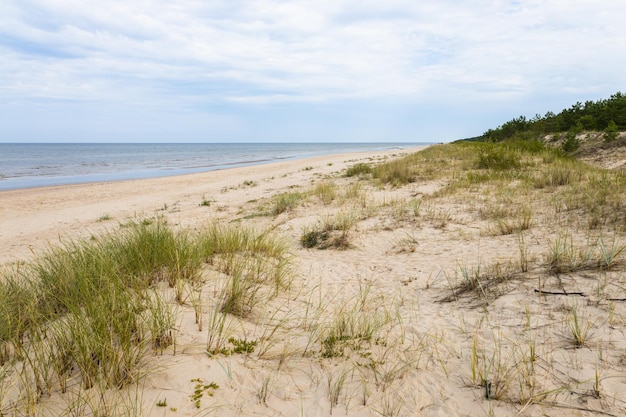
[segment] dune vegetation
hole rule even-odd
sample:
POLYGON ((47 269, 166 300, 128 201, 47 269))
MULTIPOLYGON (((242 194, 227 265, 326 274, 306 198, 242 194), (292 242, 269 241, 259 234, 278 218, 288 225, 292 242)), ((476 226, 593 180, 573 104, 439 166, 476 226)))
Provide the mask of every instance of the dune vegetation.
POLYGON ((217 214, 206 224, 191 229, 168 223, 167 215, 128 219, 87 240, 69 240, 27 260, 5 265, 0 278, 0 414, 4 416, 73 415, 307 415, 312 408, 323 414, 400 416, 445 413, 451 415, 622 415, 625 411, 626 344, 623 332, 626 315, 626 177, 624 172, 593 167, 537 140, 498 142, 464 142, 432 146, 419 152, 386 160, 355 163, 332 175, 316 176, 312 166, 310 187, 278 189, 271 195, 247 201, 233 213, 219 212, 219 201, 207 207, 217 214), (164 372, 156 363, 176 375, 175 359, 199 351, 198 363, 208 363, 213 372, 181 376, 188 388, 170 387, 165 379, 156 391, 151 376, 164 372))

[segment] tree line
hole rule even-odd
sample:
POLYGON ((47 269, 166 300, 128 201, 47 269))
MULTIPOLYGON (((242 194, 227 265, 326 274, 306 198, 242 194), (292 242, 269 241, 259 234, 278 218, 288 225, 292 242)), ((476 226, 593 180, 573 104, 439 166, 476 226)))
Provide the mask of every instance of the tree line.
POLYGON ((520 116, 509 121, 494 129, 489 129, 481 136, 475 139, 481 140, 498 141, 515 138, 520 139, 535 139, 546 135, 567 132, 571 137, 584 131, 605 131, 605 140, 613 140, 617 136, 617 132, 626 130, 626 95, 618 91, 607 99, 595 101, 578 102, 567 109, 562 110, 559 114, 548 112, 543 116, 538 114, 529 120, 524 116, 520 116))

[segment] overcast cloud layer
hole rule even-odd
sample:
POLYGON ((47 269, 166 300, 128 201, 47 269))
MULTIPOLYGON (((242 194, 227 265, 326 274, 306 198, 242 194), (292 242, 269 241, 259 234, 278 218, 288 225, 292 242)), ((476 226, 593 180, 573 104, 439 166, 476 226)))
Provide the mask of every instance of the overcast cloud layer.
POLYGON ((562 110, 577 101, 598 100, 625 89, 626 6, 622 0, 512 1, 322 0, 318 1, 240 0, 133 0, 5 0, 0 3, 0 141, 409 141, 444 141, 477 135, 516 116, 562 110))

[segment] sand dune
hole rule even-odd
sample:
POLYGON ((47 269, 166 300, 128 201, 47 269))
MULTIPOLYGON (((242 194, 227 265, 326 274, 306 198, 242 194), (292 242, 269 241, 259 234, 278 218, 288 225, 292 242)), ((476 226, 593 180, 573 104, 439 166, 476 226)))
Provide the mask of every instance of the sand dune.
MULTIPOLYGON (((200 293, 204 323, 200 331, 191 301, 177 305, 170 289, 164 288, 177 312, 176 344, 149 359, 147 375, 136 388, 125 388, 129 402, 144 410, 130 415, 175 416, 490 416, 562 416, 623 415, 626 411, 626 346, 624 330, 626 283, 622 264, 607 270, 586 269, 554 275, 546 272, 546 255, 571 218, 557 218, 547 202, 556 191, 539 188, 531 201, 513 183, 490 189, 479 184, 441 193, 454 176, 425 179, 400 187, 381 186, 341 174, 357 163, 381 162, 414 153, 417 149, 338 155, 176 177, 0 192, 0 261, 9 265, 68 239, 85 239, 116 228, 128 219, 161 216, 177 228, 196 229, 215 222, 268 231, 289 243, 293 282, 290 289, 257 305, 246 317, 229 316, 223 331, 239 340, 259 342, 254 352, 229 355, 206 353, 222 275, 208 266, 200 293), (330 223, 346 222, 345 237, 337 230, 328 232, 340 248, 304 248, 301 243, 304 234, 330 223), (489 211, 508 210, 512 222, 523 221, 524 215, 509 209, 522 205, 533 214, 523 232, 499 233, 489 211), (299 202, 281 213, 266 214, 276 195, 296 192, 304 194, 299 202), (586 338, 579 347, 572 339, 573 311, 586 338), (338 325, 349 327, 354 332, 333 333, 338 325)), ((35 407, 43 415, 64 408, 68 400, 56 392, 35 407)), ((624 241, 622 233, 596 233, 620 247, 624 241)), ((571 229, 572 241, 584 246, 586 233, 571 229)), ((0 398, 0 411, 11 408, 11 398, 0 398)))

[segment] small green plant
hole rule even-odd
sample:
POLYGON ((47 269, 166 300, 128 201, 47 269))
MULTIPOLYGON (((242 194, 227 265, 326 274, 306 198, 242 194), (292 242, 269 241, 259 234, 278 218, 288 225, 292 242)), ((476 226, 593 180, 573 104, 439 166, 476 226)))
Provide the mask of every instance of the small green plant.
POLYGON ((108 214, 102 214, 97 220, 97 222, 104 222, 112 219, 110 215, 108 214))
POLYGON ((579 317, 578 307, 575 303, 571 309, 571 314, 568 321, 572 339, 576 347, 579 348, 584 346, 588 338, 588 332, 591 326, 591 322, 582 322, 581 316, 579 317))
POLYGON ((259 300, 258 294, 262 287, 261 283, 254 279, 254 276, 249 273, 248 266, 241 263, 234 265, 227 283, 223 289, 221 295, 222 301, 221 312, 231 314, 241 317, 247 316, 252 310, 259 300))
POLYGON ((205 394, 210 397, 214 397, 214 391, 220 387, 214 381, 206 385, 201 378, 196 378, 191 380, 192 383, 195 383, 194 392, 191 396, 191 400, 194 404, 196 408, 201 408, 201 400, 205 394))
POLYGON ((571 153, 577 150, 580 146, 580 141, 574 136, 569 136, 569 134, 564 142, 563 141, 562 147, 563 151, 567 153, 571 153))
POLYGON ((204 194, 202 198, 202 199, 199 205, 199 206, 208 207, 211 205, 212 202, 209 198, 208 200, 204 194))
POLYGON ((458 264, 460 272, 461 272, 462 280, 458 287, 457 295, 461 293, 471 291, 475 291, 479 290, 482 296, 485 296, 485 290, 481 281, 485 280, 481 273, 481 265, 474 267, 470 267, 465 264, 458 264))
POLYGON ((337 185, 333 182, 329 181, 325 181, 317 184, 312 190, 312 194, 316 196, 326 205, 330 204, 336 197, 337 193, 337 185))
POLYGON ((505 285, 517 275, 510 263, 503 264, 496 261, 495 263, 483 266, 479 265, 472 267, 465 264, 457 263, 461 277, 460 281, 456 276, 456 282, 452 282, 449 278, 452 293, 440 299, 439 302, 448 302, 457 301, 461 295, 470 293, 476 295, 481 302, 487 303, 494 299, 499 297, 503 292, 499 290, 499 285, 503 284, 505 285))
POLYGON ((330 414, 332 415, 333 408, 338 405, 341 394, 344 390, 345 385, 349 373, 348 370, 344 370, 335 372, 329 371, 326 376, 327 376, 327 386, 330 403, 330 414))
POLYGON ((359 294, 355 297, 346 301, 340 308, 335 309, 334 313, 330 319, 326 321, 325 326, 317 336, 321 345, 320 356, 325 358, 342 357, 347 350, 361 351, 365 345, 375 343, 384 343, 378 337, 380 330, 391 321, 389 313, 380 308, 379 299, 371 297, 370 292, 371 286, 367 285, 359 285, 359 294))
POLYGON ((508 235, 519 232, 527 230, 531 227, 531 215, 530 211, 526 211, 528 212, 520 213, 518 218, 512 219, 497 219, 493 225, 491 226, 489 231, 492 235, 496 236, 501 235, 508 235))
POLYGON ((163 352, 166 348, 174 343, 174 332, 176 317, 174 313, 169 307, 164 299, 157 291, 153 291, 151 297, 147 297, 147 316, 146 321, 150 329, 152 344, 155 353, 163 354, 163 352))
POLYGON ((227 355, 236 354, 248 354, 253 353, 255 349, 258 344, 258 340, 253 340, 241 339, 233 337, 229 337, 228 341, 233 347, 225 347, 220 350, 220 353, 227 355))
POLYGON ((261 384, 257 389, 256 395, 259 403, 267 406, 267 401, 271 387, 272 382, 271 378, 271 374, 270 376, 265 377, 262 382, 261 384))
POLYGON ((156 405, 159 407, 166 407, 167 405, 167 399, 165 398, 162 400, 157 401, 156 405))
POLYGON ((550 251, 547 258, 547 266, 550 273, 556 274, 584 270, 610 270, 621 262, 620 256, 626 249, 626 245, 621 244, 615 238, 610 246, 605 243, 604 238, 592 239, 589 236, 585 244, 577 249, 570 234, 566 233, 557 237, 550 247, 550 251))
POLYGON ((519 252, 519 258, 520 272, 524 273, 528 272, 529 263, 529 259, 528 248, 523 233, 519 233, 517 236, 519 252))
POLYGON ((540 189, 548 187, 556 187, 568 185, 575 181, 577 169, 573 164, 564 162, 556 162, 551 164, 543 170, 537 172, 533 177, 533 183, 535 187, 540 189))
POLYGON ((556 274, 574 271, 579 267, 579 261, 574 247, 572 235, 567 234, 562 234, 556 238, 554 242, 551 244, 547 262, 549 272, 556 274))
POLYGON ((296 207, 299 202, 303 199, 303 195, 298 192, 286 192, 274 196, 272 200, 273 204, 271 211, 271 215, 275 216, 285 212, 292 209, 296 207))
POLYGON ((229 322, 227 322, 228 316, 226 313, 222 312, 220 306, 215 307, 209 317, 208 323, 207 354, 212 355, 218 353, 222 350, 226 342, 226 339, 230 331, 229 322))
POLYGON ((349 238, 349 232, 359 218, 352 212, 340 212, 333 216, 329 216, 321 222, 313 226, 308 227, 304 229, 300 241, 301 245, 305 248, 334 249, 344 250, 352 247, 349 238))
POLYGON ((416 219, 418 216, 419 218, 422 201, 421 199, 413 199, 411 202, 412 209, 413 215, 416 219))
POLYGON ((470 363, 472 378, 472 383, 484 388, 484 398, 488 400, 501 400, 506 396, 510 389, 516 374, 518 374, 518 367, 521 362, 517 360, 512 351, 506 354, 501 336, 497 334, 493 333, 493 349, 491 350, 483 345, 479 345, 478 336, 475 332, 473 337, 470 355, 470 363))
POLYGON ((592 392, 592 394, 595 398, 599 399, 601 396, 600 384, 601 378, 601 370, 599 365, 600 357, 600 353, 596 352, 595 364, 594 381, 592 392))
POLYGON ((626 249, 626 245, 620 244, 615 237, 609 247, 606 243, 603 238, 598 239, 599 253, 599 268, 606 270, 613 268, 618 262, 620 256, 626 249))
POLYGON ((310 228, 306 228, 303 233, 300 240, 302 247, 307 248, 313 248, 318 246, 322 242, 328 240, 328 233, 320 230, 314 227, 310 228))

